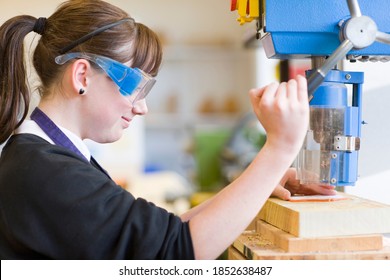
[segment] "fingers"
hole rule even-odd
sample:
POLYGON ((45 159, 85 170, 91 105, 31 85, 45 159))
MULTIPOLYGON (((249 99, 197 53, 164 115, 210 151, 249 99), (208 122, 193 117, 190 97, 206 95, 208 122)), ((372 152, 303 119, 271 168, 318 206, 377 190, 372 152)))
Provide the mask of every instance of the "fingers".
MULTIPOLYGON (((307 87, 307 82, 305 77, 298 75, 296 79, 291 79, 287 82, 278 83, 274 82, 266 86, 259 89, 251 89, 250 93, 252 104, 255 105, 262 99, 267 99, 268 100, 276 98, 279 99, 284 99, 286 98, 303 102, 308 100, 307 87)), ((266 100, 262 101, 267 102, 266 100)))
POLYGON ((291 197, 291 195, 336 195, 337 193, 334 188, 336 188, 334 186, 312 185, 301 185, 297 189, 293 190, 291 190, 287 189, 289 185, 287 184, 283 188, 283 186, 279 184, 274 190, 272 193, 272 197, 277 197, 284 200, 289 200, 291 197))
POLYGON ((335 191, 335 186, 331 186, 328 185, 324 186, 319 186, 319 190, 318 188, 320 194, 325 195, 336 195, 337 193, 336 189, 335 191))
POLYGON ((308 98, 307 83, 307 79, 300 75, 298 75, 296 79, 298 84, 298 100, 304 102, 309 102, 308 98))
POLYGON ((260 114, 260 109, 265 105, 267 105, 272 104, 272 100, 273 100, 279 85, 280 84, 275 82, 273 83, 272 83, 267 86, 257 89, 253 89, 249 92, 252 105, 254 111, 258 118, 259 118, 260 114))
POLYGON ((287 85, 289 84, 285 82, 282 82, 277 89, 275 96, 276 98, 281 99, 281 98, 285 99, 287 96, 289 90, 287 85))
POLYGON ((292 79, 287 82, 286 87, 289 99, 294 102, 298 100, 297 94, 298 92, 298 84, 296 80, 294 79, 292 79))
POLYGON ((287 83, 286 88, 286 92, 290 101, 298 101, 304 103, 308 103, 307 81, 303 76, 299 75, 294 79, 290 79, 287 83))
POLYGON ((272 95, 277 90, 279 83, 275 82, 272 83, 259 89, 251 89, 250 92, 251 100, 259 100, 263 97, 264 93, 266 95, 272 95))
POLYGON ((285 96, 287 95, 293 97, 298 97, 296 98, 303 101, 308 100, 307 87, 307 82, 306 78, 300 75, 297 75, 296 79, 290 79, 287 83, 285 82, 280 83, 274 82, 268 85, 258 89, 254 89, 250 90, 250 95, 252 99, 257 99, 257 100, 261 99, 264 95, 268 97, 285 96))
POLYGON ((291 193, 286 189, 283 186, 279 185, 273 190, 272 195, 273 197, 277 197, 283 200, 289 200, 291 196, 291 193))
POLYGON ((297 181, 297 169, 293 167, 290 167, 286 172, 285 177, 288 178, 287 182, 292 181, 297 181))
POLYGON ((335 195, 338 193, 335 191, 335 187, 330 185, 325 185, 311 184, 309 185, 302 185, 300 189, 297 193, 307 195, 335 195))
POLYGON ((308 103, 307 80, 303 76, 299 75, 295 79, 291 79, 287 82, 283 82, 279 84, 275 83, 271 84, 267 87, 265 89, 263 93, 270 98, 274 98, 278 99, 278 102, 282 102, 287 100, 294 103, 297 101, 301 103, 308 103))

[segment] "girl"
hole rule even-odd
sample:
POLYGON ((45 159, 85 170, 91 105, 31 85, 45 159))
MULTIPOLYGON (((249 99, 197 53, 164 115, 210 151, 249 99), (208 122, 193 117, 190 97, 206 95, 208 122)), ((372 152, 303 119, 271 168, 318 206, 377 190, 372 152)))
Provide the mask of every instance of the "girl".
MULTIPOLYGON (((82 139, 89 139, 101 143, 113 142, 119 139, 134 117, 148 113, 145 98, 153 85, 162 59, 161 43, 153 32, 120 9, 103 1, 91 0, 72 0, 63 3, 50 18, 35 18, 27 15, 11 18, 0 27, 0 144, 6 141, 0 160, 0 259, 213 259, 220 255, 245 229, 280 182, 276 192, 280 196, 289 195, 288 187, 292 191, 300 188, 291 172, 286 172, 296 156, 303 141, 309 116, 306 81, 302 76, 281 85, 274 83, 263 88, 251 90, 250 96, 254 111, 267 133, 267 142, 243 174, 210 200, 178 217, 142 199, 137 199, 116 184, 91 156, 82 139), (41 82, 39 89, 41 101, 27 120, 30 96, 23 54, 23 39, 30 31, 42 35, 33 54, 33 64, 41 82)), ((320 188, 316 192, 330 194, 332 189, 320 188)))

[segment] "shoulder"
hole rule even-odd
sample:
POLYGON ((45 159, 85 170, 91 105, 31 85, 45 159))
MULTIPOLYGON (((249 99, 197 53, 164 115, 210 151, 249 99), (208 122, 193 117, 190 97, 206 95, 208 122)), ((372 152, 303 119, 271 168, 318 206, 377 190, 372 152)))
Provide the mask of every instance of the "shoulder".
POLYGON ((11 136, 5 145, 2 154, 2 158, 6 157, 10 155, 18 159, 22 159, 24 157, 28 157, 30 161, 38 157, 44 157, 50 154, 52 155, 65 156, 69 158, 82 159, 72 152, 64 148, 50 143, 46 140, 39 136, 33 134, 29 134, 19 134, 11 136))
POLYGON ((95 168, 84 158, 62 147, 51 144, 38 136, 30 134, 19 134, 11 137, 4 147, 0 160, 0 182, 13 182, 14 187, 21 186, 30 186, 31 189, 54 188, 58 190, 62 188, 75 187, 79 186, 80 184, 84 185, 84 189, 98 187, 106 184, 115 185, 114 182, 103 173, 95 168))

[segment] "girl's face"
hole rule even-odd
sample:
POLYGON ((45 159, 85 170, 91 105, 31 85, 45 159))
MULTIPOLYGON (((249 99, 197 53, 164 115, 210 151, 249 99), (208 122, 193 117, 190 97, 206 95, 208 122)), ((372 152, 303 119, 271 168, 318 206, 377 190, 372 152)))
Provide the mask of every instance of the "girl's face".
POLYGON ((85 111, 85 115, 82 139, 87 138, 99 143, 110 143, 118 140, 121 138, 124 129, 128 128, 133 118, 137 115, 145 115, 148 110, 146 104, 145 99, 141 99, 133 104, 131 97, 126 97, 121 94, 117 85, 102 71, 92 69, 88 86, 84 97, 87 98, 83 110, 85 111))

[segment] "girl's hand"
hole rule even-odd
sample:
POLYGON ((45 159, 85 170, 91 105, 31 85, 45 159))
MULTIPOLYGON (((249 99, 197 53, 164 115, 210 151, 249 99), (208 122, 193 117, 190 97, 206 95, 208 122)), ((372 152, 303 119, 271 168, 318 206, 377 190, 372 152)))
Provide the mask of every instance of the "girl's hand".
POLYGON ((296 154, 299 150, 303 142, 307 129, 309 121, 309 105, 306 79, 302 76, 298 76, 297 78, 280 84, 274 83, 260 89, 254 89, 250 91, 252 105, 254 112, 266 131, 267 135, 267 144, 288 153, 292 153, 296 154))
POLYGON ((296 194, 303 195, 335 195, 336 191, 334 190, 335 186, 325 185, 319 185, 315 184, 305 185, 300 184, 299 180, 296 179, 296 168, 290 168, 285 174, 280 183, 275 189, 271 195, 284 200, 289 200, 291 196, 296 194))

